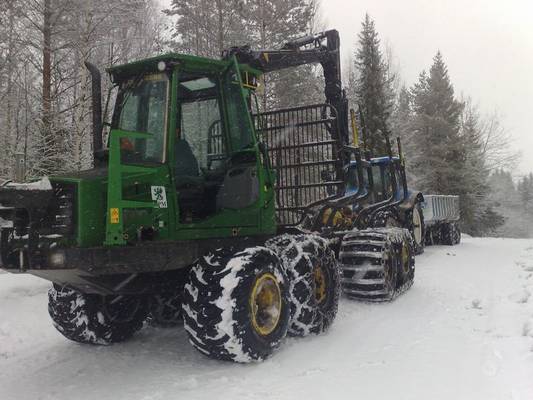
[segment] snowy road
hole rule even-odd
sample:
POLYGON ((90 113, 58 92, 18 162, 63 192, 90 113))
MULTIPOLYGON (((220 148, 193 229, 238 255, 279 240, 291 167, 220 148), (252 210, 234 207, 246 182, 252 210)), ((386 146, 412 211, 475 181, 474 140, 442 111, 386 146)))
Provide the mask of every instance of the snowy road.
POLYGON ((415 284, 411 290, 390 304, 362 304, 345 300, 341 302, 337 321, 327 335, 302 339, 288 339, 272 359, 258 365, 238 365, 208 360, 190 347, 183 328, 171 330, 145 328, 130 342, 110 347, 83 346, 67 341, 52 328, 46 310, 46 293, 48 283, 32 277, 0 274, 0 400, 69 399, 146 399, 360 399, 489 400, 494 399, 533 400, 533 240, 467 239, 459 247, 430 247, 417 261, 415 284))

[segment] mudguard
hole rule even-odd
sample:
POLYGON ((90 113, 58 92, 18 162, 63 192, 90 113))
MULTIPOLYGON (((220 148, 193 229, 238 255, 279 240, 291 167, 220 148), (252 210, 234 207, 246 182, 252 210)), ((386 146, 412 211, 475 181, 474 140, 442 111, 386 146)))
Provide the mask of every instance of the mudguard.
POLYGON ((424 198, 422 192, 418 191, 413 191, 415 192, 409 192, 409 197, 402 202, 399 207, 404 212, 410 210, 414 207, 416 203, 422 203, 424 202, 424 198))

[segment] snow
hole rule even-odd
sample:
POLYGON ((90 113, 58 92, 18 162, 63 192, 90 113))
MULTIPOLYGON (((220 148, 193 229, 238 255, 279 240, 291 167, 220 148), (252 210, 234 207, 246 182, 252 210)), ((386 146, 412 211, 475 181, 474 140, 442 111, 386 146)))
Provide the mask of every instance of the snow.
POLYGON ((7 221, 3 219, 0 216, 0 228, 8 227, 12 227, 13 226, 12 221, 7 221))
POLYGON ((327 334, 303 339, 287 339, 275 355, 264 362, 245 365, 210 360, 191 347, 183 328, 169 329, 146 327, 129 342, 108 347, 80 345, 66 340, 52 327, 47 314, 47 282, 27 275, 0 274, 0 399, 81 399, 119 400, 124 399, 274 399, 409 399, 453 400, 533 400, 533 240, 465 238, 462 244, 454 247, 438 246, 428 248, 417 260, 415 285, 392 303, 366 304, 342 299, 336 322, 327 334))
POLYGON ((52 187, 48 177, 44 177, 38 181, 33 182, 29 183, 15 183, 11 182, 6 184, 4 187, 9 188, 15 188, 21 190, 52 190, 52 187))

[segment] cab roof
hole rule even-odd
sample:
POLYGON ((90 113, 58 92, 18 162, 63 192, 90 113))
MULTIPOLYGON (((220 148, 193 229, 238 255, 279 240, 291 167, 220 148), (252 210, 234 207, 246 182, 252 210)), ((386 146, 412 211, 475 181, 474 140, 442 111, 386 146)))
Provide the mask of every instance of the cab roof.
MULTIPOLYGON (((110 75, 113 82, 142 73, 153 72, 158 72, 158 64, 162 61, 167 64, 167 68, 176 65, 180 65, 184 69, 189 71, 214 72, 219 72, 223 70, 231 64, 232 60, 225 60, 213 59, 197 56, 175 53, 168 53, 161 55, 107 68, 106 70, 110 75)), ((254 70, 245 64, 241 64, 240 68, 257 75, 261 74, 260 71, 254 70)))

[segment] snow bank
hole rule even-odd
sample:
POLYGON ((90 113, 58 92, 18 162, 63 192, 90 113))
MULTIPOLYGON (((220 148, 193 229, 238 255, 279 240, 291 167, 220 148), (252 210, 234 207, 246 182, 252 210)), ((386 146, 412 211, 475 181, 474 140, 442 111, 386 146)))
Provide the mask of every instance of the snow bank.
POLYGON ((51 190, 52 188, 51 184, 48 178, 49 177, 43 177, 41 180, 29 183, 15 183, 11 182, 5 185, 4 187, 11 188, 15 188, 21 190, 51 190))

